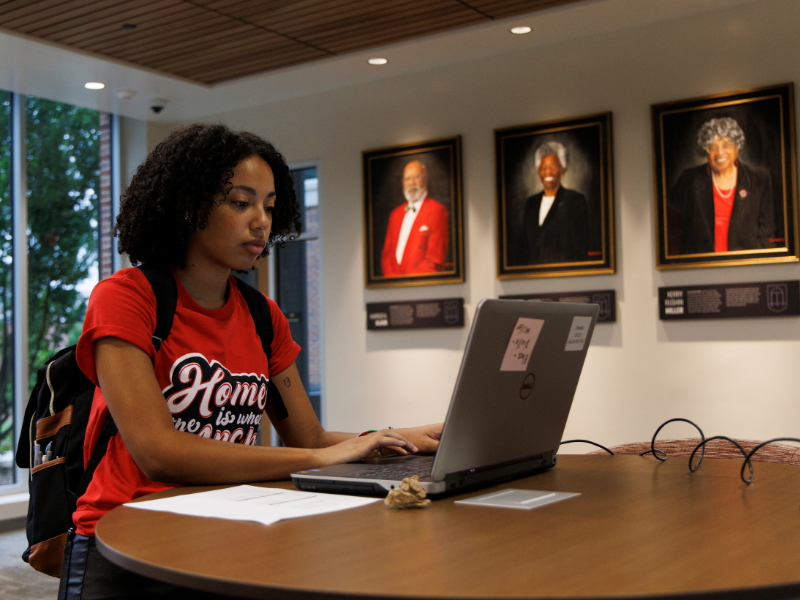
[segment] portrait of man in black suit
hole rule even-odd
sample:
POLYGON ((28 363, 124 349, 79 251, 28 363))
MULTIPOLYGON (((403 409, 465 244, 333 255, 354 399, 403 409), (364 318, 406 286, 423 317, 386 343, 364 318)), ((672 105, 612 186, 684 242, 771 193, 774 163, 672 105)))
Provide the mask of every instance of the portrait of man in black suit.
POLYGON ((796 190, 793 141, 794 121, 792 84, 732 92, 652 106, 655 176, 655 215, 657 240, 656 265, 659 269, 797 261, 796 190))
POLYGON ((555 141, 543 142, 534 152, 534 168, 542 184, 543 190, 526 198, 522 242, 516 249, 515 264, 532 264, 578 262, 588 258, 589 239, 588 208, 585 196, 579 192, 562 186, 562 179, 567 167, 567 152, 563 144, 555 141))
POLYGON ((498 186, 498 274, 500 278, 529 277, 607 272, 613 272, 613 208, 611 200, 610 137, 611 114, 607 113, 565 121, 526 126, 496 131, 498 186))

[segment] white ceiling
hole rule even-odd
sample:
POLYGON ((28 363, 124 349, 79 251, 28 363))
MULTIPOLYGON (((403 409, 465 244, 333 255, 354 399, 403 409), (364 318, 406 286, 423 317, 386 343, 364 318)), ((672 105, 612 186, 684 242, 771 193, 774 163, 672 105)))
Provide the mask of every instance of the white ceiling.
POLYGON ((211 87, 173 78, 88 54, 73 51, 0 30, 0 88, 103 110, 139 119, 166 121, 197 119, 213 114, 261 105, 319 92, 474 60, 487 56, 509 53, 586 36, 610 34, 617 30, 758 1, 754 0, 588 0, 584 3, 542 11, 384 47, 371 51, 336 57, 211 87), (169 100, 162 114, 156 115, 149 110, 153 97, 169 100), (516 25, 529 25, 533 33, 521 36, 509 34, 509 28, 516 25), (374 56, 386 57, 390 62, 383 67, 369 66, 365 60, 374 56), (86 81, 101 81, 107 85, 103 91, 90 91, 83 88, 86 81), (128 100, 118 99, 117 92, 131 89, 136 95, 128 100))

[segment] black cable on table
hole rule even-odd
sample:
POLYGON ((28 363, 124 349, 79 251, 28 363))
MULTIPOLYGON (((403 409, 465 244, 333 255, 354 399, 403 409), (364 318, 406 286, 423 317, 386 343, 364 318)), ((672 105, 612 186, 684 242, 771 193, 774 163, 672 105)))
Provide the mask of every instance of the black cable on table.
POLYGON ((800 443, 800 439, 794 438, 787 437, 783 438, 775 438, 763 442, 754 447, 750 452, 745 455, 745 461, 741 467, 740 476, 743 481, 747 484, 751 484, 753 477, 753 469, 751 459, 756 452, 768 445, 777 442, 788 441, 800 443), (745 465, 749 465, 750 478, 745 480, 744 473, 745 465))
POLYGON ((573 443, 585 443, 593 445, 600 448, 605 451, 610 455, 614 455, 614 452, 602 445, 595 442, 588 440, 580 439, 571 440, 563 441, 559 444, 561 445, 573 443))
MULTIPOLYGON (((745 451, 741 444, 732 438, 721 435, 706 438, 700 427, 690 420, 683 418, 672 418, 661 424, 656 430, 651 441, 651 449, 640 453, 639 457, 652 453, 654 457, 661 461, 666 461, 667 453, 660 449, 655 448, 655 442, 660 431, 668 424, 674 422, 685 422, 696 428, 700 434, 702 440, 693 450, 689 458, 689 468, 692 473, 696 472, 700 466, 704 457, 706 444, 711 441, 718 440, 725 440, 735 445, 743 455, 744 459, 740 473, 741 480, 747 484, 752 483, 753 475, 752 457, 760 450, 767 445, 778 442, 794 442, 800 444, 800 439, 788 437, 774 438, 763 442, 754 447, 749 453, 745 451), (696 464, 692 464, 699 449, 700 456, 696 464), (745 478, 744 471, 747 466, 749 471, 749 478, 745 478)), ((597 447, 612 455, 616 454, 608 448, 598 443, 583 439, 563 440, 560 445, 575 443, 586 443, 597 447)))
MULTIPOLYGON (((745 463, 749 466, 750 474, 750 480, 752 481, 753 472, 751 463, 749 463, 747 453, 741 445, 735 440, 726 436, 719 435, 706 439, 704 439, 692 452, 689 459, 689 468, 691 472, 695 472, 699 467, 702 460, 702 454, 704 451, 705 444, 711 441, 720 439, 728 441, 734 444, 740 451, 745 459, 745 462, 742 467, 742 473, 741 475, 743 479, 743 471, 745 463), (699 448, 701 451, 701 457, 697 464, 693 467, 692 465, 695 454, 699 448)), ((750 482, 746 481, 744 482, 748 483, 750 482)))
POLYGON ((640 453, 641 456, 652 453, 654 457, 661 461, 665 461, 667 459, 667 455, 665 451, 655 448, 655 442, 660 431, 668 424, 674 422, 685 422, 695 427, 698 431, 703 441, 698 447, 702 446, 700 458, 694 470, 700 465, 704 456, 704 449, 705 437, 700 427, 690 420, 683 418, 673 418, 666 421, 659 426, 655 432, 651 441, 651 449, 640 453))

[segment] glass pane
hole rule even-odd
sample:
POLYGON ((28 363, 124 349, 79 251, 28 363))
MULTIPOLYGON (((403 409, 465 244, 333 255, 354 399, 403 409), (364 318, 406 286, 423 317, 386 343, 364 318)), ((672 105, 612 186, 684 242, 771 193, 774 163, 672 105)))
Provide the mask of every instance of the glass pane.
POLYGON ((292 242, 285 247, 277 249, 276 255, 277 277, 277 302, 289 321, 292 337, 303 349, 296 361, 296 365, 315 411, 320 415, 321 393, 321 310, 320 299, 321 277, 321 242, 316 237, 319 232, 319 207, 317 169, 313 168, 293 170, 298 199, 301 205, 304 239, 292 242))
POLYGON ((295 180, 295 187, 298 201, 300 205, 301 217, 303 233, 315 235, 319 234, 319 221, 318 208, 319 204, 317 170, 315 166, 310 168, 293 170, 292 173, 295 180))
POLYGON ((0 485, 15 483, 15 470, 13 466, 14 430, 14 406, 13 383, 14 376, 13 355, 13 293, 12 272, 13 264, 12 227, 11 168, 10 155, 11 151, 10 92, 0 92, 0 346, 2 350, 0 357, 0 485))
POLYGON ((30 386, 35 383, 36 371, 57 349, 76 342, 80 334, 88 297, 98 278, 97 249, 101 133, 100 112, 29 96, 25 100, 26 110, 29 300, 28 337, 30 386))

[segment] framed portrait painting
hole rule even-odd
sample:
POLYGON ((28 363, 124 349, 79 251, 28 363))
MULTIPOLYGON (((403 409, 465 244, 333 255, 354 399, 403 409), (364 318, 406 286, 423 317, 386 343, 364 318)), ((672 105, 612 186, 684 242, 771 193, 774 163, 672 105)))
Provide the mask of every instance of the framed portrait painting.
POLYGON ((464 282, 464 258, 461 177, 461 140, 460 136, 451 138, 367 151, 363 152, 365 210, 365 234, 366 286, 370 288, 429 285, 464 282))
POLYGON ((798 243, 793 88, 792 83, 655 105, 651 107, 653 133, 656 263, 658 269, 668 269, 798 261, 798 243))
POLYGON ((577 118, 495 130, 497 202, 497 238, 498 278, 503 279, 613 273, 615 268, 611 128, 611 112, 577 118))

